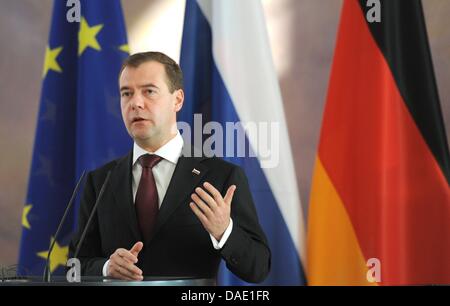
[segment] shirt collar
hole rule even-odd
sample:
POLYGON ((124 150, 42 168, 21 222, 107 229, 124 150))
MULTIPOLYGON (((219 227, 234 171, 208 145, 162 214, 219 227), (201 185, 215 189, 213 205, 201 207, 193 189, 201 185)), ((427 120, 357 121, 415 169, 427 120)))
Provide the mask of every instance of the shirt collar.
POLYGON ((184 142, 178 130, 176 136, 160 148, 154 152, 149 152, 140 147, 136 142, 134 142, 133 151, 133 166, 139 158, 143 155, 148 154, 153 154, 157 155, 170 162, 176 164, 181 154, 184 142))

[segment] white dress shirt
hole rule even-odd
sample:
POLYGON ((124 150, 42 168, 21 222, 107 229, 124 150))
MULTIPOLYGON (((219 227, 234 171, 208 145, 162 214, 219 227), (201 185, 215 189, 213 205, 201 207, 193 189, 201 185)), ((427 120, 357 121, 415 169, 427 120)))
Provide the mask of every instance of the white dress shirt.
MULTIPOLYGON (((162 157, 162 160, 153 167, 152 170, 158 194, 158 204, 160 208, 166 193, 178 160, 181 155, 184 142, 179 132, 177 132, 177 135, 155 152, 148 152, 135 143, 133 147, 132 182, 133 202, 135 199, 142 172, 142 167, 138 160, 142 155, 149 154, 154 154, 162 157)), ((210 234, 210 237, 214 248, 217 250, 221 249, 226 242, 231 233, 233 225, 233 222, 230 218, 230 223, 219 242, 210 234)), ((103 267, 103 276, 107 276, 107 271, 109 260, 107 260, 103 267)))

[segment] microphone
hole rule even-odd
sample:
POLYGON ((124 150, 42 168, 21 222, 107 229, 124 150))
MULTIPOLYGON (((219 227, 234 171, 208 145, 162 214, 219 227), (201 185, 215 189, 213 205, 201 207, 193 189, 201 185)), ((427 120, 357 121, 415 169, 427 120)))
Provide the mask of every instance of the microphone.
POLYGON ((109 170, 106 177, 104 182, 100 190, 99 195, 90 214, 89 218, 85 226, 79 241, 77 245, 76 250, 73 256, 73 258, 77 258, 79 252, 86 235, 88 229, 95 213, 97 209, 98 204, 99 204, 104 192, 106 186, 109 180, 111 173, 112 170, 109 170))
POLYGON ((50 282, 51 276, 51 272, 49 271, 50 257, 52 251, 57 240, 57 238, 61 230, 65 220, 71 207, 73 203, 79 188, 85 176, 86 172, 86 170, 84 170, 76 185, 69 202, 65 210, 62 218, 59 224, 53 240, 50 246, 47 257, 46 261, 46 265, 44 269, 43 280, 45 282, 50 282))

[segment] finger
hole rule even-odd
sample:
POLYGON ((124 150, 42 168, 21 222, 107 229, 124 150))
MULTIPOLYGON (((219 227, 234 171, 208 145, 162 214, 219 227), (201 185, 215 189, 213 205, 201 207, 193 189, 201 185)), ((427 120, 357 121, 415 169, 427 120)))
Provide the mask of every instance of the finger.
POLYGON ((128 261, 132 263, 137 263, 138 261, 137 256, 136 256, 129 251, 125 249, 119 249, 118 248, 117 253, 120 257, 124 258, 128 261))
POLYGON ((133 280, 133 279, 121 273, 120 274, 120 270, 119 266, 118 266, 112 262, 110 262, 108 268, 108 277, 115 279, 128 280, 133 280))
POLYGON ((123 257, 118 254, 120 252, 115 252, 110 258, 112 264, 121 266, 126 267, 131 266, 129 267, 134 267, 138 270, 135 270, 136 273, 141 274, 142 274, 142 271, 134 265, 134 263, 123 257))
POLYGON ((197 187, 195 190, 202 200, 208 204, 212 210, 216 209, 218 205, 214 199, 214 198, 209 195, 206 191, 201 188, 197 187))
POLYGON ((206 181, 203 185, 206 189, 213 197, 218 204, 220 205, 222 203, 223 199, 221 193, 211 184, 207 182, 206 181))
POLYGON ((203 213, 197 206, 195 203, 191 202, 190 205, 191 209, 197 217, 201 222, 203 225, 207 223, 205 222, 208 222, 208 219, 203 213))
POLYGON ((234 185, 233 185, 229 187, 226 194, 224 198, 224 202, 228 204, 229 205, 231 204, 234 194, 235 191, 237 187, 234 185))
POLYGON ((140 242, 136 242, 132 248, 130 249, 130 253, 137 257, 139 253, 142 249, 143 247, 143 243, 139 241, 140 242))
POLYGON ((138 275, 131 272, 125 268, 124 268, 120 266, 118 268, 118 273, 129 280, 134 280, 136 281, 143 280, 143 276, 142 275, 138 275))
POLYGON ((128 270, 129 271, 134 274, 138 275, 142 275, 142 270, 140 269, 132 263, 125 259, 119 256, 118 256, 113 259, 114 260, 114 264, 128 270))
POLYGON ((201 200, 197 194, 192 194, 191 199, 192 197, 192 199, 198 207, 199 208, 200 208, 204 215, 208 217, 212 215, 213 214, 211 210, 208 205, 207 205, 201 200))
POLYGON ((123 279, 130 280, 142 280, 143 278, 143 276, 134 274, 127 269, 119 265, 117 266, 115 266, 115 270, 118 276, 123 279))
POLYGON ((132 279, 128 277, 119 273, 116 269, 116 267, 111 267, 110 270, 109 277, 113 279, 127 280, 127 281, 132 279))

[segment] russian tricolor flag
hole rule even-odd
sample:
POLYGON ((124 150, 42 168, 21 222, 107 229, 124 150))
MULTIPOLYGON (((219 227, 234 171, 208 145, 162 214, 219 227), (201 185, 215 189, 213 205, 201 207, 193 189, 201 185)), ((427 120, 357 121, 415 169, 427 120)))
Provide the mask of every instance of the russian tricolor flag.
MULTIPOLYGON (((290 144, 280 91, 271 55, 265 21, 260 1, 256 0, 229 0, 225 1, 203 0, 187 0, 180 60, 185 79, 185 102, 177 120, 193 124, 194 114, 202 114, 203 124, 209 121, 218 122, 225 129, 226 123, 254 123, 258 126, 276 126, 276 136, 269 141, 276 141, 276 146, 268 154, 277 154, 274 165, 264 165, 264 158, 258 150, 261 141, 257 133, 246 133, 245 144, 257 157, 246 154, 245 157, 225 156, 225 159, 241 166, 246 172, 260 221, 269 241, 272 254, 272 265, 270 274, 263 285, 298 285, 305 284, 305 278, 302 262, 304 258, 304 224, 290 144)), ((219 284, 226 285, 246 284, 237 278, 222 265, 219 277, 219 284)))

